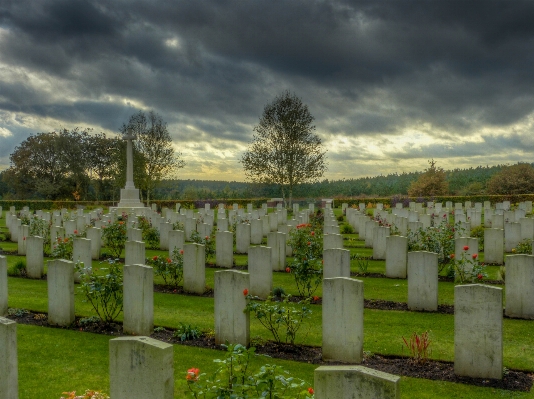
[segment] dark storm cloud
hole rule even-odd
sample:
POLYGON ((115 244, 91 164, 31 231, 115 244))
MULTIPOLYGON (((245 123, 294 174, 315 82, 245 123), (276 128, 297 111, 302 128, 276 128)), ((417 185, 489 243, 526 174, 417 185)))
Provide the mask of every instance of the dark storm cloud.
MULTIPOLYGON (((307 0, 267 1, 211 0, 202 1, 120 0, 109 2, 83 0, 4 0, 0 6, 0 63, 14 74, 9 75, 0 68, 0 110, 56 119, 85 126, 92 125, 115 131, 135 112, 135 103, 155 109, 169 124, 190 125, 203 132, 203 140, 212 144, 219 138, 244 144, 253 136, 250 127, 256 124, 265 104, 287 88, 302 98, 315 117, 319 133, 331 138, 340 135, 352 136, 397 135, 413 124, 427 124, 436 130, 436 138, 451 140, 471 134, 489 126, 506 128, 522 120, 534 110, 534 3, 526 1, 333 1, 307 0), (24 79, 26 73, 38 79, 24 79)), ((173 132, 173 137, 186 141, 197 139, 186 132, 173 132)), ((514 149, 515 141, 497 137, 493 140, 514 149)), ((395 158, 419 155, 415 147, 395 158)), ((473 156, 482 152, 474 144, 460 152, 472 151, 473 156)))

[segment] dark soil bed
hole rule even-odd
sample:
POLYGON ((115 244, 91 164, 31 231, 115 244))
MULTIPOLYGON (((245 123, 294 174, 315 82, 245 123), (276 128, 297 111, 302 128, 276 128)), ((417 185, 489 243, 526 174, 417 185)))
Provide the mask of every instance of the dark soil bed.
MULTIPOLYGON (((438 380, 508 390, 529 392, 532 386, 534 376, 530 373, 514 370, 507 370, 502 380, 485 379, 455 376, 453 363, 431 360, 421 363, 416 363, 410 358, 375 355, 364 356, 363 365, 367 367, 400 376, 438 380)), ((302 345, 280 344, 270 341, 253 343, 256 348, 256 353, 276 358, 314 364, 342 364, 338 362, 323 362, 321 348, 313 346, 302 345)), ((223 350, 220 345, 216 345, 214 337, 208 334, 198 339, 183 341, 174 336, 174 330, 158 327, 151 337, 165 342, 212 349, 223 350)), ((121 323, 107 325, 87 319, 77 319, 68 329, 115 336, 124 336, 121 323)), ((46 314, 17 310, 11 310, 9 318, 21 324, 27 324, 48 327, 53 327, 48 324, 46 314)))

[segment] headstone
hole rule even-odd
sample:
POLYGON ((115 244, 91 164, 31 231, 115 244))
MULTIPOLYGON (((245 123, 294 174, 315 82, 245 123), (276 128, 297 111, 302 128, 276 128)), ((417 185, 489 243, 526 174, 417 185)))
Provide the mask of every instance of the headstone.
POLYGON ((534 238, 534 219, 532 218, 521 218, 520 217, 519 222, 521 226, 521 240, 533 240, 534 238))
POLYGON ((6 318, 0 317, 0 359, 2 359, 0 362, 0 398, 5 399, 18 399, 18 369, 17 346, 17 324, 16 322, 6 318))
POLYGON ((187 292, 199 294, 203 294, 206 288, 205 265, 205 246, 197 243, 193 243, 184 245, 183 252, 183 289, 187 292))
POLYGON ((505 314, 510 317, 529 319, 534 319, 534 256, 530 255, 521 254, 519 255, 511 255, 506 257, 506 281, 505 304, 506 302, 505 314))
POLYGON ((315 369, 314 375, 315 399, 388 399, 400 399, 400 377, 390 374, 361 366, 349 365, 339 365, 337 366, 321 366, 315 369))
POLYGON ((185 240, 185 232, 180 230, 172 230, 168 232, 169 236, 169 253, 171 256, 175 248, 179 249, 183 249, 184 248, 185 240))
POLYGON ((272 249, 271 263, 272 261, 272 270, 277 271, 281 271, 285 270, 286 266, 286 245, 287 239, 286 234, 279 232, 272 232, 268 234, 267 241, 267 246, 272 249))
POLYGON ((456 285, 454 293, 454 306, 455 310, 454 323, 454 371, 456 375, 478 378, 502 379, 503 367, 503 307, 502 288, 493 287, 477 284, 470 285, 456 285))
POLYGON ((368 248, 372 248, 373 246, 374 231, 378 224, 378 223, 373 220, 367 220, 365 228, 365 247, 368 248))
POLYGON ((515 223, 505 223, 504 229, 505 241, 505 252, 512 252, 512 249, 516 247, 520 243, 521 239, 521 224, 513 222, 515 223))
POLYGON ((228 219, 224 219, 224 218, 222 219, 218 219, 217 222, 217 231, 224 232, 224 231, 228 231, 228 219))
POLYGON ((18 255, 26 255, 27 251, 27 242, 26 240, 29 235, 29 226, 27 225, 22 225, 18 226, 18 242, 17 247, 18 255))
POLYGON ((382 227, 378 226, 380 227, 375 227, 374 231, 373 244, 373 256, 372 254, 374 260, 384 260, 386 257, 386 241, 390 234, 390 227, 382 227))
POLYGON ((408 262, 407 266, 408 280, 408 309, 413 310, 437 311, 438 307, 438 254, 424 251, 417 251, 415 252, 408 252, 408 262))
POLYGON ((322 356, 324 361, 336 361, 348 363, 361 363, 363 359, 363 346, 364 330, 363 326, 364 308, 363 281, 355 280, 348 277, 338 277, 336 278, 324 278, 323 283, 322 314, 322 356))
POLYGON ((273 212, 268 214, 270 232, 276 232, 278 227, 278 217, 277 213, 273 212))
MULTIPOLYGON (((79 262, 83 263, 83 267, 88 274, 92 270, 91 253, 91 242, 89 239, 81 238, 73 238, 73 262, 75 263, 79 262)), ((75 271, 74 279, 75 277, 75 282, 80 282, 80 273, 75 271)))
POLYGON ((145 254, 145 242, 137 241, 127 241, 125 244, 125 265, 143 265, 146 263, 145 254))
POLYGON ((386 238, 386 254, 385 271, 386 277, 393 278, 407 278, 407 264, 408 242, 408 238, 403 236, 390 236, 386 238))
POLYGON ((335 248, 339 248, 342 249, 343 247, 343 236, 339 234, 325 234, 323 237, 323 250, 335 248))
POLYGON ((250 243, 254 245, 258 245, 261 244, 263 237, 263 223, 261 219, 255 219, 253 218, 250 223, 251 229, 250 243))
POLYGON ((249 312, 244 312, 247 302, 246 296, 250 286, 248 273, 232 270, 227 271, 217 271, 214 275, 214 304, 215 326, 215 341, 216 345, 224 344, 227 342, 248 346, 250 338, 250 319, 249 312))
POLYGON ((87 238, 91 241, 91 256, 93 260, 96 260, 100 259, 101 243, 101 229, 92 227, 90 227, 86 230, 86 234, 87 238))
POLYGON ((47 277, 48 295, 48 323, 52 325, 67 326, 73 323, 75 319, 74 272, 74 263, 71 261, 59 259, 48 261, 47 277))
POLYGON ((251 243, 251 224, 239 223, 236 226, 236 253, 240 254, 244 254, 248 253, 248 250, 251 243))
POLYGON ((75 231, 77 231, 77 226, 76 221, 70 220, 66 220, 65 222, 64 220, 63 226, 65 229, 65 235, 68 237, 75 235, 75 231))
POLYGON ((196 231, 196 219, 194 218, 189 218, 189 217, 185 219, 184 227, 185 237, 186 241, 191 241, 191 236, 194 231, 196 231))
POLYGON ((350 277, 350 251, 338 248, 332 248, 328 249, 323 249, 323 278, 350 277))
POLYGON ((154 270, 152 267, 141 264, 124 265, 123 298, 123 311, 124 315, 123 328, 125 333, 148 336, 152 334, 153 330, 154 316, 154 307, 153 280, 154 270))
POLYGON ((226 231, 217 231, 216 234, 216 266, 230 268, 233 266, 233 233, 226 231))
POLYGON ((490 264, 502 265, 504 260, 504 230, 495 228, 484 229, 484 259, 485 263, 490 264))
POLYGON ((250 247, 248 255, 248 271, 250 275, 250 295, 257 296, 262 299, 266 299, 271 293, 273 286, 273 277, 271 260, 272 254, 272 248, 263 246, 258 246, 254 247, 250 247))
POLYGON ((142 230, 140 229, 132 228, 128 228, 127 231, 127 240, 130 241, 143 241, 142 232, 142 230))
POLYGON ((26 238, 27 248, 26 262, 26 266, 27 274, 29 278, 33 278, 40 279, 44 272, 44 266, 43 247, 44 241, 42 237, 31 236, 26 238))
POLYGON ((169 233, 172 229, 173 231, 173 226, 171 223, 165 222, 164 223, 160 223, 160 230, 159 228, 160 234, 160 250, 169 250, 169 233))
POLYGON ((114 399, 148 398, 155 399, 174 399, 174 365, 173 345, 156 340, 149 337, 121 337, 109 340, 110 397, 114 399))

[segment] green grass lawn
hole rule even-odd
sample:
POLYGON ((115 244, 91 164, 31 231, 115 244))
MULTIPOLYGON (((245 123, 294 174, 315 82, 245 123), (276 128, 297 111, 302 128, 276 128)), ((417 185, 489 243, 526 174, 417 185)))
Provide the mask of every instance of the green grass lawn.
MULTIPOLYGON (((77 331, 22 325, 18 325, 19 383, 20 398, 59 398, 62 392, 76 390, 81 393, 87 388, 109 390, 108 365, 108 342, 110 337, 77 331)), ((364 309, 364 351, 387 355, 408 355, 401 339, 417 332, 429 331, 432 344, 431 358, 452 361, 454 357, 454 316, 423 312, 407 312, 364 309)), ((170 294, 154 293, 155 325, 176 328, 181 323, 191 324, 203 330, 214 329, 213 298, 170 294)), ((521 393, 436 381, 403 377, 401 383, 402 398, 534 398, 534 392, 521 393)), ((508 368, 534 372, 534 321, 504 319, 504 365, 508 368)), ((213 372, 217 367, 213 360, 224 356, 224 352, 174 345, 175 397, 184 397, 187 389, 184 376, 187 369, 195 367, 207 372, 213 372)), ((47 312, 47 282, 43 280, 32 280, 10 277, 8 281, 9 307, 27 309, 39 312, 47 312)), ((379 299, 402 302, 407 300, 407 280, 366 277, 359 277, 364 283, 364 295, 366 299, 379 299)), ((311 305, 313 313, 297 336, 296 342, 320 346, 322 337, 322 306, 311 305)), ((255 367, 266 362, 282 365, 295 376, 313 383, 313 371, 316 365, 263 358, 254 360, 255 367)), ((273 276, 273 287, 281 287, 289 294, 298 295, 292 274, 277 271, 273 276)), ((365 257, 372 255, 372 249, 364 247, 356 235, 346 235, 345 246, 353 253, 365 257)), ((439 282, 439 304, 454 304, 454 283, 439 282)), ((75 305, 77 316, 91 316, 95 312, 76 289, 75 305)), ((251 337, 271 338, 270 333, 261 326, 259 322, 251 318, 251 337)), ((374 273, 385 273, 385 262, 370 260, 367 271, 374 273)), ((207 267, 206 284, 213 288, 214 273, 221 270, 207 267)), ((237 265, 247 265, 246 255, 233 255, 237 265)), ((0 242, 0 248, 12 250, 17 248, 15 243, 0 242)), ((147 250, 146 256, 167 256, 167 252, 147 250)), ((24 257, 8 255, 8 267, 24 257)), ((496 279, 498 267, 489 267, 490 279, 496 279)), ((354 259, 350 264, 353 272, 361 271, 354 259)), ((102 265, 96 260, 92 266, 98 270, 102 265)), ((0 219, 0 233, 4 227, 5 219, 0 219)), ((319 285, 316 295, 321 296, 323 291, 319 285)), ((162 283, 161 278, 155 277, 155 283, 162 283)))

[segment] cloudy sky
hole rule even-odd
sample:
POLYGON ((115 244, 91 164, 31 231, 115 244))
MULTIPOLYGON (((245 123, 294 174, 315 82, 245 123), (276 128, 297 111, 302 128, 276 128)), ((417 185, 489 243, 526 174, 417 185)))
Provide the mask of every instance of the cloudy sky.
POLYGON ((180 173, 180 178, 244 180, 240 159, 266 104, 287 89, 301 98, 315 118, 316 131, 327 149, 329 166, 325 177, 331 179, 350 178, 424 169, 431 157, 446 169, 534 160, 534 1, 431 1, 205 0, 177 1, 159 0, 0 0, 0 170, 9 165, 9 153, 31 134, 78 127, 114 135, 136 110, 155 110, 167 122, 176 149, 188 164, 180 173))

